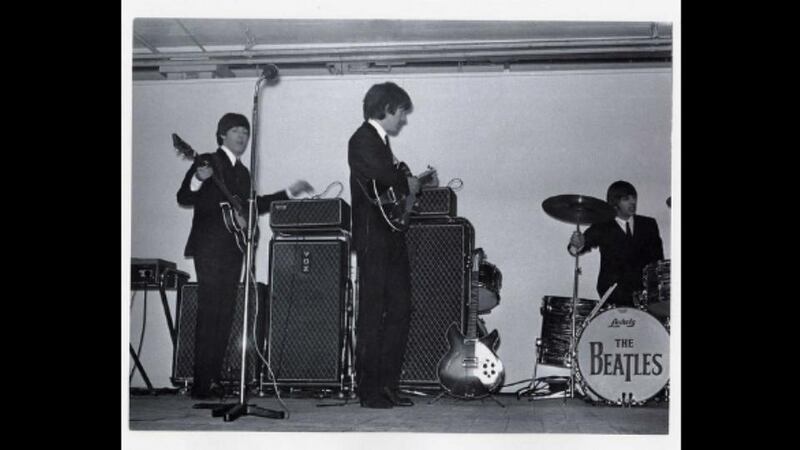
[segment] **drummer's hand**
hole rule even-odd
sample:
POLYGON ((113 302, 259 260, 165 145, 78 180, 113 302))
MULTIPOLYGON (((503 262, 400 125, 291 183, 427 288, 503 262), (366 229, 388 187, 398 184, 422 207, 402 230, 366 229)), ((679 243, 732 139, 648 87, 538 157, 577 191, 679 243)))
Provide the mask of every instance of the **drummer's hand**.
POLYGON ((576 230, 572 235, 569 244, 569 246, 577 252, 581 251, 585 244, 585 238, 582 233, 576 230))

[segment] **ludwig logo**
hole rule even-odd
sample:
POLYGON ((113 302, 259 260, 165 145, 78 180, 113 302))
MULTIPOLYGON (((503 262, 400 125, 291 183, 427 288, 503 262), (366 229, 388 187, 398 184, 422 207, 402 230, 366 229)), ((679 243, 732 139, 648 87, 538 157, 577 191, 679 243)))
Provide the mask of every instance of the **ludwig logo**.
POLYGON ((609 326, 609 328, 618 328, 622 326, 631 327, 635 326, 636 321, 632 318, 628 319, 621 319, 621 320, 614 318, 616 319, 613 319, 609 326))

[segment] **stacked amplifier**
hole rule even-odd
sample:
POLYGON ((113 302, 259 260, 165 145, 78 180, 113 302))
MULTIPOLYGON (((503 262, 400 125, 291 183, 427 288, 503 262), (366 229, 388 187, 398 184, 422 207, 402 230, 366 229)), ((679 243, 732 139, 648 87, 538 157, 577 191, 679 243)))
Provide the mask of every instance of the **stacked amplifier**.
POLYGON ((450 187, 424 187, 418 196, 406 236, 411 274, 411 296, 412 310, 408 340, 400 378, 400 387, 408 389, 439 389, 437 367, 440 360, 448 351, 449 345, 445 335, 451 324, 458 323, 463 333, 466 320, 466 307, 470 292, 471 274, 468 266, 475 243, 475 235, 473 227, 467 219, 457 216, 457 197, 450 187))
MULTIPOLYGON (((350 240, 351 222, 350 206, 340 198, 274 201, 270 210, 270 226, 274 235, 270 243, 269 272, 269 321, 266 353, 269 364, 261 373, 262 388, 271 389, 273 382, 280 387, 327 387, 345 392, 354 391, 355 315, 357 308, 357 264, 350 240)), ((411 271, 412 314, 408 342, 400 379, 401 388, 438 389, 437 363, 447 352, 446 330, 453 322, 464 326, 470 286, 469 260, 474 246, 474 229, 467 219, 457 217, 457 196, 450 187, 421 189, 406 235, 411 271)))
POLYGON ((350 244, 351 214, 350 207, 344 200, 337 198, 276 201, 270 205, 270 224, 273 234, 269 247, 269 313, 266 357, 269 364, 261 372, 262 388, 285 387, 316 387, 352 391, 352 375, 348 372, 352 364, 352 331, 354 327, 351 267, 350 244))

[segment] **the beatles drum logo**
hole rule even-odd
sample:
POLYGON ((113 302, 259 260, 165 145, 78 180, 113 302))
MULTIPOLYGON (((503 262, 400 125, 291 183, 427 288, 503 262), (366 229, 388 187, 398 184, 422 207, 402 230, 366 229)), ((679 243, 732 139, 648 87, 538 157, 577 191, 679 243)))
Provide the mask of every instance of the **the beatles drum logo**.
POLYGON ((603 342, 595 341, 589 342, 590 352, 590 375, 599 375, 622 376, 626 382, 631 382, 631 376, 660 376, 663 371, 662 361, 663 353, 637 353, 635 339, 614 339, 614 351, 607 352, 603 342))
POLYGON ((587 391, 610 402, 642 402, 652 397, 664 387, 669 379, 669 335, 662 323, 646 312, 632 308, 613 308, 599 314, 588 321, 581 333, 577 346, 578 371, 587 391))

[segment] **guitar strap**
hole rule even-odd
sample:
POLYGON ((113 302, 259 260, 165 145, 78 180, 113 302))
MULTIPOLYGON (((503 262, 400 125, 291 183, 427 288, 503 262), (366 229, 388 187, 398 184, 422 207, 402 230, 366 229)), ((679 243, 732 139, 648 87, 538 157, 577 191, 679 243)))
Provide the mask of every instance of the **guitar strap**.
POLYGON ((222 164, 217 153, 210 154, 211 158, 211 162, 214 170, 214 176, 218 176, 217 177, 221 185, 223 185, 227 190, 227 185, 225 181, 224 174, 222 168, 222 164))

